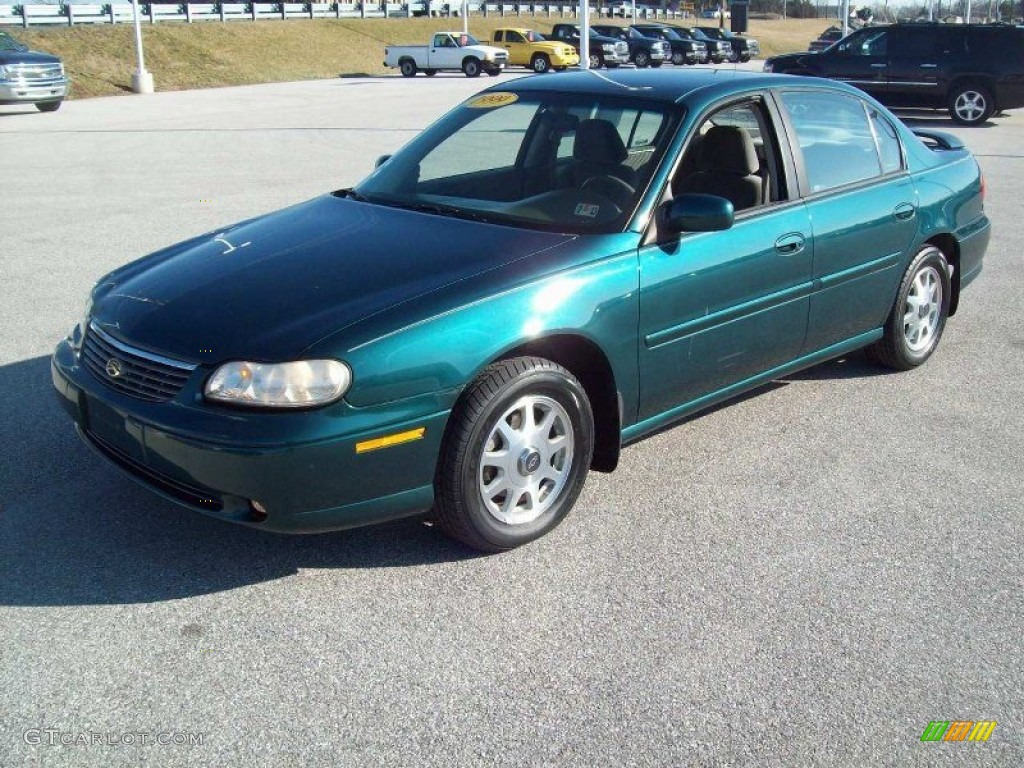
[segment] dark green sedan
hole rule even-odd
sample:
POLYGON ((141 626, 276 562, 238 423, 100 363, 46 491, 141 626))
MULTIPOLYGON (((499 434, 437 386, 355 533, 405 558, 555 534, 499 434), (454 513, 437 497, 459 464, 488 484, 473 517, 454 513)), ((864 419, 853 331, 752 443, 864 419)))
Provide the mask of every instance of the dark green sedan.
POLYGON ((554 528, 576 503, 588 470, 613 471, 622 447, 692 414, 779 377, 865 346, 882 366, 910 370, 932 356, 966 286, 979 274, 990 234, 979 165, 955 138, 936 132, 914 134, 873 99, 845 85, 814 79, 738 72, 585 71, 516 80, 479 93, 436 122, 352 189, 345 189, 166 248, 100 278, 79 325, 57 346, 52 362, 53 384, 84 441, 128 475, 167 498, 221 519, 281 532, 323 532, 428 512, 445 531, 476 549, 499 552, 533 540, 554 528))

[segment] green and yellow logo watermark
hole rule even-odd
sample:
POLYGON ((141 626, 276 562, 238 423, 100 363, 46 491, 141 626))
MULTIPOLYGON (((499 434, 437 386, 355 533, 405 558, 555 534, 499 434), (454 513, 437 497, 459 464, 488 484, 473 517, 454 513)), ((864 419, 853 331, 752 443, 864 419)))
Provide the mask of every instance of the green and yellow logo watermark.
POLYGON ((997 721, 931 721, 925 729, 920 740, 924 742, 947 741, 971 741, 984 742, 988 740, 997 725, 997 721))

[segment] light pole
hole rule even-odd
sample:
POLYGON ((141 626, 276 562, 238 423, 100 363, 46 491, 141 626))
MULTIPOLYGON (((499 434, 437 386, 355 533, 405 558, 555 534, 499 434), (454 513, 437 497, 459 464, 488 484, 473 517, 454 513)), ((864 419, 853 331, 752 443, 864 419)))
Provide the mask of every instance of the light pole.
POLYGON ((583 69, 589 69, 589 0, 580 0, 579 10, 580 18, 580 67, 583 69))
POLYGON ((152 74, 146 71, 145 67, 141 31, 141 22, 139 12, 139 0, 132 0, 135 41, 137 56, 137 70, 132 73, 131 80, 132 92, 142 94, 154 93, 154 84, 152 74))

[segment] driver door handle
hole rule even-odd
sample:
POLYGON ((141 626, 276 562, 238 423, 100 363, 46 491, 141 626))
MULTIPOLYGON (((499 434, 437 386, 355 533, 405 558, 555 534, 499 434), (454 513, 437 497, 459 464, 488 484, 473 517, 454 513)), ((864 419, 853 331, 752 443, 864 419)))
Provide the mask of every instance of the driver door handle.
POLYGON ((798 254, 804 250, 805 242, 804 236, 799 233, 791 233, 779 237, 775 242, 775 249, 779 254, 788 256, 798 254))

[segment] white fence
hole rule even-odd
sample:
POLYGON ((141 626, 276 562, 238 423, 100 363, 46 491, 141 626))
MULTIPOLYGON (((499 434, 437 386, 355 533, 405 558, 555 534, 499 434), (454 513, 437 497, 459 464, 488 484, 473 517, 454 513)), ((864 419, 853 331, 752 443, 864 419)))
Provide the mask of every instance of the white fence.
MULTIPOLYGON (((462 8, 462 3, 433 0, 413 0, 409 2, 381 2, 314 2, 294 3, 236 2, 204 3, 142 2, 140 8, 143 20, 149 23, 247 20, 251 21, 308 18, 371 18, 429 16, 458 16, 462 8)), ((0 5, 0 26, 37 26, 132 23, 133 5, 123 2, 106 4, 42 4, 0 5)), ((578 4, 564 3, 491 3, 469 2, 469 14, 498 17, 527 15, 572 18, 578 14, 578 4)), ((637 16, 643 18, 682 18, 685 14, 668 10, 637 6, 637 16)), ((594 16, 623 15, 624 7, 620 5, 614 8, 592 9, 594 16)))

